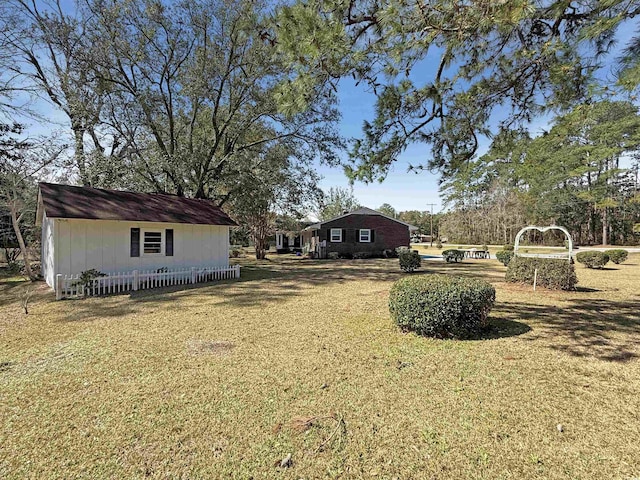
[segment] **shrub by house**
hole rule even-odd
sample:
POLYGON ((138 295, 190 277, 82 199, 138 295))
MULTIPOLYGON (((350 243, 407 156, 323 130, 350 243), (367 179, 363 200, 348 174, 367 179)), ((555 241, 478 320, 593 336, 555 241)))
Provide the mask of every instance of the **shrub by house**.
POLYGON ((408 273, 412 272, 421 266, 421 258, 417 250, 399 249, 398 252, 399 263, 401 270, 408 273))
POLYGON ((505 279, 510 282, 523 283, 533 285, 536 269, 537 271, 537 285, 550 289, 563 290, 574 290, 578 281, 575 271, 574 265, 567 260, 561 259, 538 258, 532 257, 520 257, 518 256, 511 259, 507 267, 505 279))
POLYGON ((442 338, 462 338, 471 336, 486 327, 488 315, 495 302, 495 288, 484 280, 446 275, 424 275, 403 278, 395 282, 391 290, 389 304, 391 316, 397 325, 404 330, 413 331, 421 335, 442 338))

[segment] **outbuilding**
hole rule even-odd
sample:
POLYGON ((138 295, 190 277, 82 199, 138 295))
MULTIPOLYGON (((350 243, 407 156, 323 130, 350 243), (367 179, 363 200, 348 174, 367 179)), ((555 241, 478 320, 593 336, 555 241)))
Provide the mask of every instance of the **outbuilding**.
POLYGON ((39 188, 37 214, 37 223, 42 229, 42 251, 41 262, 42 274, 49 286, 55 288, 56 275, 75 275, 94 269, 106 274, 145 270, 227 267, 229 255, 229 229, 237 224, 212 201, 180 197, 168 194, 142 193, 46 183, 40 183, 39 188))

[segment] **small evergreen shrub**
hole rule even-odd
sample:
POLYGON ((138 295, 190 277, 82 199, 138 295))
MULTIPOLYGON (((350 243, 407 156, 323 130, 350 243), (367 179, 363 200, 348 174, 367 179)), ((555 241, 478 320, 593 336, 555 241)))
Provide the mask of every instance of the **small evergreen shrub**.
POLYGON ((403 249, 398 251, 399 264, 402 271, 407 272, 412 272, 421 266, 421 258, 419 254, 416 250, 403 249))
POLYGON ((625 262, 628 257, 628 251, 623 249, 612 249, 604 252, 614 264, 619 264, 625 262))
POLYGON ((504 264, 503 265, 507 266, 513 257, 514 255, 513 251, 508 251, 502 250, 496 252, 496 256, 497 260, 504 264))
POLYGON ((482 245, 481 249, 485 251, 489 251, 489 249, 488 245, 484 244, 485 245, 482 245))
POLYGON ((368 259, 373 257, 371 256, 373 256, 371 252, 354 252, 353 255, 353 259, 368 259))
POLYGON ((81 272, 78 279, 72 282, 72 285, 76 286, 80 286, 84 289, 89 289, 93 286, 93 282, 96 278, 106 276, 106 274, 95 269, 89 269, 81 272))
POLYGON ((444 259, 447 263, 454 262, 459 262, 463 260, 464 258, 464 251, 455 249, 449 249, 442 252, 442 255, 444 259))
POLYGON ((438 240, 438 242, 436 244, 436 248, 438 249, 442 249, 443 247, 442 243, 440 243, 442 242, 438 240))
POLYGON ((605 252, 593 251, 584 251, 586 252, 581 252, 576 255, 576 260, 584 265, 588 268, 601 268, 606 265, 609 261, 609 256, 605 252))
POLYGON ((535 272, 536 268, 538 270, 537 279, 537 285, 545 288, 559 290, 574 290, 578 281, 573 264, 566 260, 559 259, 521 257, 517 256, 512 258, 507 267, 505 279, 510 282, 523 283, 533 285, 535 272))
POLYGON ((340 256, 338 252, 328 252, 327 257, 329 258, 327 259, 335 260, 339 259, 340 256))
POLYGON ((484 280, 444 275, 422 275, 403 278, 395 282, 390 292, 389 306, 391 315, 396 324, 404 330, 414 331, 421 335, 443 338, 448 337, 469 337, 487 326, 487 317, 495 301, 495 288, 484 280))

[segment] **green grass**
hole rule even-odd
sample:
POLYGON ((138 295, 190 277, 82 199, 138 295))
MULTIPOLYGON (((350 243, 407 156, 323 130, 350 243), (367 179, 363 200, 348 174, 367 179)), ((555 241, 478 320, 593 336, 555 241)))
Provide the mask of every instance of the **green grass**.
POLYGON ((640 255, 632 255, 624 264, 593 272, 578 265, 579 292, 552 292, 503 283, 505 267, 492 259, 460 263, 424 262, 420 274, 438 272, 484 277, 497 287, 497 303, 491 315, 492 329, 481 341, 440 341, 402 333, 390 322, 387 303, 391 283, 401 276, 396 260, 312 261, 287 256, 256 263, 245 257, 241 280, 184 289, 154 290, 131 295, 56 302, 44 286, 39 285, 26 316, 18 302, 27 284, 15 279, 0 281, 0 478, 383 478, 628 479, 640 476, 640 312, 640 255), (289 470, 275 466, 289 453, 293 463, 289 470))

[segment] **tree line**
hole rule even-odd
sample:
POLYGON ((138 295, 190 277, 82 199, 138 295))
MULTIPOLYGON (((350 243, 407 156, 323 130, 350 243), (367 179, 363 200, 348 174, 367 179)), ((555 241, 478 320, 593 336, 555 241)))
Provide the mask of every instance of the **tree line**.
POLYGON ((626 101, 601 101, 577 106, 569 112, 555 118, 549 131, 533 138, 527 130, 505 130, 495 137, 488 152, 444 180, 441 186, 444 198, 452 209, 443 219, 441 231, 451 239, 464 243, 511 243, 521 227, 528 225, 562 225, 569 230, 575 242, 582 244, 635 244, 639 239, 637 235, 640 219, 640 117, 637 107, 626 101))

